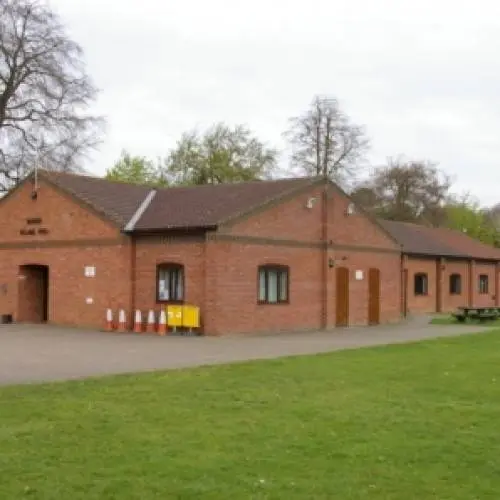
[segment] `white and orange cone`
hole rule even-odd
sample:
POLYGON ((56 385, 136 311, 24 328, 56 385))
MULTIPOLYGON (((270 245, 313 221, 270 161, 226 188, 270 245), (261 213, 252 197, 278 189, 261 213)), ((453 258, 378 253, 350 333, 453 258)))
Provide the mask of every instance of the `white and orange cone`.
POLYGON ((148 315, 147 330, 148 333, 154 333, 155 331, 155 315, 153 310, 150 310, 148 315))
POLYGON ((122 308, 119 312, 118 331, 122 332, 126 331, 126 315, 124 310, 122 308))
POLYGON ((167 324, 165 310, 162 309, 160 313, 159 320, 158 330, 158 334, 162 336, 166 335, 167 331, 167 327, 166 322, 167 324))
POLYGON ((142 333, 142 315, 140 310, 136 310, 135 315, 134 328, 134 332, 137 333, 142 333))
POLYGON ((105 331, 109 332, 113 330, 113 314, 112 310, 108 308, 106 312, 105 331))

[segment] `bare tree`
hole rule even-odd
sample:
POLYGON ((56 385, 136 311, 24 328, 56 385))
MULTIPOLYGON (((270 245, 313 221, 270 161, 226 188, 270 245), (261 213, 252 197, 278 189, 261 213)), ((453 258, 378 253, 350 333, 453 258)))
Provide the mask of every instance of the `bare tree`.
POLYGON ((363 127, 351 123, 350 119, 340 108, 338 101, 334 98, 316 96, 313 100, 309 109, 302 115, 290 119, 290 128, 284 134, 288 140, 292 150, 292 166, 298 168, 309 175, 325 176, 337 182, 342 183, 354 177, 360 164, 369 148, 369 141, 365 134, 363 127))
POLYGON ((449 191, 451 186, 451 179, 439 170, 435 164, 425 161, 406 161, 400 158, 395 160, 389 159, 388 164, 375 170, 370 179, 356 188, 351 195, 355 202, 375 215, 391 220, 414 222, 435 226, 444 224, 446 217, 445 205, 450 201, 449 191))
POLYGON ((46 168, 57 170, 78 170, 82 158, 98 144, 104 122, 102 118, 89 115, 86 111, 91 102, 96 98, 97 91, 86 74, 82 60, 82 50, 78 44, 68 38, 58 16, 39 0, 0 0, 0 194, 18 182, 32 169, 36 162, 42 163, 46 168))

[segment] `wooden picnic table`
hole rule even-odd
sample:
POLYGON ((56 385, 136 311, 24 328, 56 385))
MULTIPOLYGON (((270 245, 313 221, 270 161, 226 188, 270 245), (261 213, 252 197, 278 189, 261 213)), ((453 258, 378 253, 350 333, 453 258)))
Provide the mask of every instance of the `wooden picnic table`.
POLYGON ((457 312, 453 313, 453 315, 459 322, 464 322, 468 319, 477 319, 481 321, 490 320, 494 320, 500 318, 500 307, 492 306, 472 307, 474 306, 459 306, 457 312))

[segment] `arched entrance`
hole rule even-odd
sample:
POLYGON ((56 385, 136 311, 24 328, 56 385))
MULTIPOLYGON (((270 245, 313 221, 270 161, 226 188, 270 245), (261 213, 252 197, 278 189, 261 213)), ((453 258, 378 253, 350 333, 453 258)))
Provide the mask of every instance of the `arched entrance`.
POLYGON ((47 265, 33 264, 19 266, 19 273, 18 314, 17 320, 20 322, 33 323, 44 323, 48 321, 49 274, 49 269, 47 265))

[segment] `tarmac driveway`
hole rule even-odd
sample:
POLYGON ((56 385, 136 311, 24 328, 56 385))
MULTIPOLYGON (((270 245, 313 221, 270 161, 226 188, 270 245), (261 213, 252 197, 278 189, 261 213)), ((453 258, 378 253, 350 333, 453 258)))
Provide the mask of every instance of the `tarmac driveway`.
POLYGON ((0 325, 0 385, 61 380, 103 375, 166 369, 304 354, 309 354, 374 345, 407 342, 429 338, 473 333, 484 331, 482 327, 464 326, 432 326, 423 318, 400 325, 341 329, 328 332, 221 338, 138 335, 130 333, 123 334, 76 330, 50 326, 0 325))

